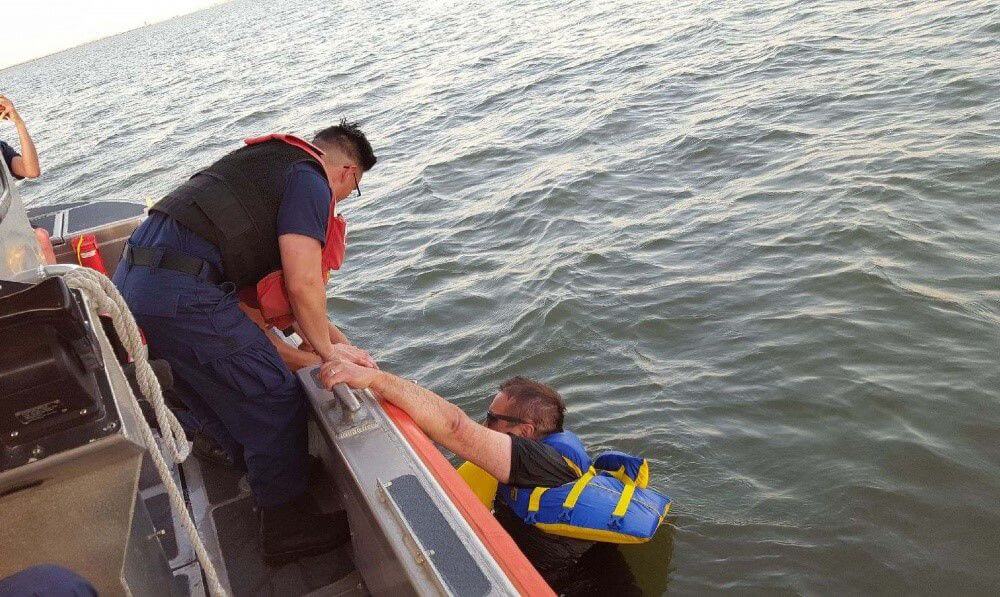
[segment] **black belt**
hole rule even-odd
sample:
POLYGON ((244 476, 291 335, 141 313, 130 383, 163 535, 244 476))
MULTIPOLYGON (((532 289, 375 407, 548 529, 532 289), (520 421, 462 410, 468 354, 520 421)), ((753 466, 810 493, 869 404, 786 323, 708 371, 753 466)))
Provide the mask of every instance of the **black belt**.
POLYGON ((210 263, 202 259, 191 256, 181 252, 161 247, 154 248, 134 246, 130 243, 126 242, 121 259, 131 265, 135 265, 166 269, 183 273, 203 279, 213 284, 219 284, 223 279, 221 273, 210 263))

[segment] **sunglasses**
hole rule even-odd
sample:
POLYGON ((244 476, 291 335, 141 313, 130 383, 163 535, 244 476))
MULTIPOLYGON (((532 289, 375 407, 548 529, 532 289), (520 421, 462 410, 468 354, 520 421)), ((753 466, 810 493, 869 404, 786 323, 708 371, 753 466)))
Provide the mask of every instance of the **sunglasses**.
POLYGON ((356 172, 352 172, 353 175, 355 179, 355 184, 357 193, 357 197, 361 197, 361 193, 359 185, 359 180, 358 180, 356 172))
POLYGON ((530 423, 523 419, 516 417, 506 415, 498 414, 488 410, 486 414, 486 424, 491 425, 498 421, 504 421, 513 424, 525 424, 530 423))

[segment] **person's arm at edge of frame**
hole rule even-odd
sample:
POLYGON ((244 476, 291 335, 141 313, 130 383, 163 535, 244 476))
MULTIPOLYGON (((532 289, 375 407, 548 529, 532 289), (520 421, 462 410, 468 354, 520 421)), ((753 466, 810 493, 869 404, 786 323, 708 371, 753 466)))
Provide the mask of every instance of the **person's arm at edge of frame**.
POLYGON ((21 156, 15 157, 12 161, 12 171, 19 176, 26 178, 37 178, 41 174, 39 162, 36 149, 23 120, 19 119, 14 123, 19 133, 21 156))
POLYGON ((9 118, 14 124, 18 132, 20 145, 20 156, 15 156, 11 162, 11 173, 22 178, 37 178, 40 174, 40 166, 36 149, 25 123, 9 99, 4 96, 0 96, 0 111, 4 118, 9 118))
POLYGON ((327 389, 342 382, 356 388, 369 387, 380 396, 405 411, 430 438, 465 460, 471 461, 502 483, 509 481, 511 469, 511 438, 505 434, 491 430, 475 422, 458 407, 433 392, 387 372, 343 362, 330 362, 323 365, 320 370, 320 377, 327 389))

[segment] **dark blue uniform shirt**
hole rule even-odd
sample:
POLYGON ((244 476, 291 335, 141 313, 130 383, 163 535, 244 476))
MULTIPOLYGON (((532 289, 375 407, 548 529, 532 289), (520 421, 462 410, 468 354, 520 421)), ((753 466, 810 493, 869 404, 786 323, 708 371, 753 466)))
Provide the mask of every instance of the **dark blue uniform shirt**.
MULTIPOLYGON (((0 152, 2 155, 3 159, 7 166, 8 170, 12 170, 12 159, 20 155, 15 149, 4 141, 0 140, 0 152)), ((18 179, 23 178, 11 172, 14 177, 18 179)))
POLYGON ((294 233, 315 238, 323 245, 325 244, 326 230, 332 197, 330 187, 321 168, 317 165, 310 162, 301 162, 290 167, 282 195, 283 199, 278 215, 277 228, 277 235, 294 233))

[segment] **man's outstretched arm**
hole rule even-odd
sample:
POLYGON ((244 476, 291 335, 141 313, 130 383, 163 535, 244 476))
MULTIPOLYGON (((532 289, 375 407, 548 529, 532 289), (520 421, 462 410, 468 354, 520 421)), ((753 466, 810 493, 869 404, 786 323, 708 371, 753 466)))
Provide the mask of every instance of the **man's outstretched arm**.
POLYGON ((503 483, 509 481, 511 465, 511 438, 505 434, 491 430, 473 421, 462 410, 431 391, 390 373, 346 362, 327 362, 320 369, 320 378, 328 389, 339 383, 345 383, 354 388, 370 388, 383 398, 405 411, 430 438, 462 458, 472 462, 503 483))

